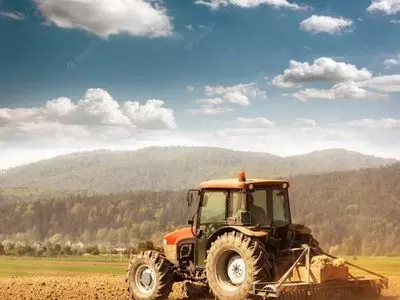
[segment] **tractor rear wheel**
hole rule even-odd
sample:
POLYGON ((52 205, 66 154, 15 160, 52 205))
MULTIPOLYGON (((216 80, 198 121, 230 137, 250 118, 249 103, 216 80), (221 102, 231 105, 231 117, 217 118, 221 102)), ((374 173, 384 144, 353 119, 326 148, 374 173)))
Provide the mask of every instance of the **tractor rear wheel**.
POLYGON ((130 299, 141 300, 146 300, 167 299, 172 289, 173 281, 173 265, 160 253, 156 251, 141 251, 138 255, 134 256, 130 262, 127 275, 128 291, 129 291, 130 299))
POLYGON ((229 232, 218 237, 216 241, 212 243, 207 256, 206 267, 207 277, 209 286, 215 297, 219 299, 234 300, 240 300, 254 297, 253 292, 253 283, 267 282, 271 281, 272 275, 272 265, 269 256, 262 243, 238 232, 229 232))

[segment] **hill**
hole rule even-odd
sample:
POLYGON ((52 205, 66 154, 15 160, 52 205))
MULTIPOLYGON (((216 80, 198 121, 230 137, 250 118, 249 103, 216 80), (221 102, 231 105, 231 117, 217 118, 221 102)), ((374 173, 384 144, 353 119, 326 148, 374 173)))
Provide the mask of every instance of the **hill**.
POLYGON ((8 170, 0 176, 0 188, 28 187, 35 190, 74 191, 87 190, 102 193, 129 191, 141 189, 150 190, 175 190, 196 186, 200 181, 213 178, 235 177, 239 170, 244 168, 250 176, 269 177, 292 176, 296 174, 307 174, 374 167, 386 165, 396 162, 395 160, 380 158, 338 149, 319 151, 304 155, 288 157, 281 157, 263 153, 241 152, 216 148, 194 147, 152 147, 134 151, 113 152, 109 151, 95 151, 70 154, 8 170))
MULTIPOLYGON (((23 201, 0 202, 0 241, 6 239, 31 241, 48 239, 59 242, 70 240, 75 241, 120 244, 131 243, 152 237, 159 241, 162 234, 186 223, 191 214, 190 209, 185 205, 185 191, 142 191, 92 196, 83 195, 51 197, 29 202, 23 201)), ((291 178, 291 198, 292 212, 295 222, 306 224, 312 228, 316 237, 321 243, 324 249, 349 255, 400 255, 400 245, 399 241, 400 231, 400 162, 390 166, 352 171, 335 172, 317 175, 301 175, 291 178)))

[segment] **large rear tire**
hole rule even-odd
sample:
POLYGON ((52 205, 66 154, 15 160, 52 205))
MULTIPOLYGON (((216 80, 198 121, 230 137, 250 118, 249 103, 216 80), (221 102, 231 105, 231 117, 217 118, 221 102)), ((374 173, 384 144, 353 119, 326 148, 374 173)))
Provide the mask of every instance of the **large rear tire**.
POLYGON ((215 242, 213 242, 209 250, 206 263, 206 268, 208 283, 211 290, 215 297, 226 300, 240 300, 254 298, 253 291, 253 283, 267 282, 271 281, 272 275, 272 265, 268 253, 260 242, 238 232, 230 232, 219 236, 215 242))
POLYGON ((133 257, 129 264, 127 278, 128 288, 130 299, 139 300, 150 300, 167 299, 172 289, 173 281, 173 272, 172 263, 167 260, 164 255, 156 251, 143 251, 133 257))

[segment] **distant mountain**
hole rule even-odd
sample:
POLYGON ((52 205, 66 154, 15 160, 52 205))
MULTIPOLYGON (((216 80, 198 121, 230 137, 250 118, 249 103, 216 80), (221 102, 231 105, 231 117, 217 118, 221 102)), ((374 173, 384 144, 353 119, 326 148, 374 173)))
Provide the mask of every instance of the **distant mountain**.
POLYGON ((395 163, 396 160, 376 157, 339 149, 317 151, 309 154, 289 157, 280 157, 265 153, 242 152, 218 148, 198 147, 152 147, 134 151, 126 151, 116 152, 103 150, 77 153, 61 156, 11 169, 0 175, 0 188, 30 187, 39 190, 71 191, 86 190, 103 193, 138 190, 175 190, 190 187, 195 187, 200 181, 213 178, 223 178, 236 176, 237 172, 242 169, 246 170, 248 177, 285 177, 300 174, 309 174, 383 166, 395 163))

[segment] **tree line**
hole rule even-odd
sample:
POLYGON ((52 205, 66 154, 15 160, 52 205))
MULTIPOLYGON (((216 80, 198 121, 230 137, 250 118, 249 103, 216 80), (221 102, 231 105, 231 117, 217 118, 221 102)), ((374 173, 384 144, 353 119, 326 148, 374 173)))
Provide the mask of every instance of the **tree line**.
MULTIPOLYGON (((185 191, 138 191, 100 195, 83 194, 46 197, 31 201, 27 199, 0 202, 0 241, 10 241, 32 245, 37 242, 63 245, 80 242, 86 245, 95 244, 101 247, 112 246, 134 246, 144 240, 151 240, 157 245, 161 245, 164 233, 186 225, 194 208, 188 208, 185 199, 185 191)), ((335 172, 327 174, 295 176, 291 181, 291 198, 292 214, 295 222, 307 225, 312 228, 315 236, 320 242, 323 248, 333 253, 351 255, 400 255, 400 205, 400 164, 387 167, 345 172, 335 172)))

